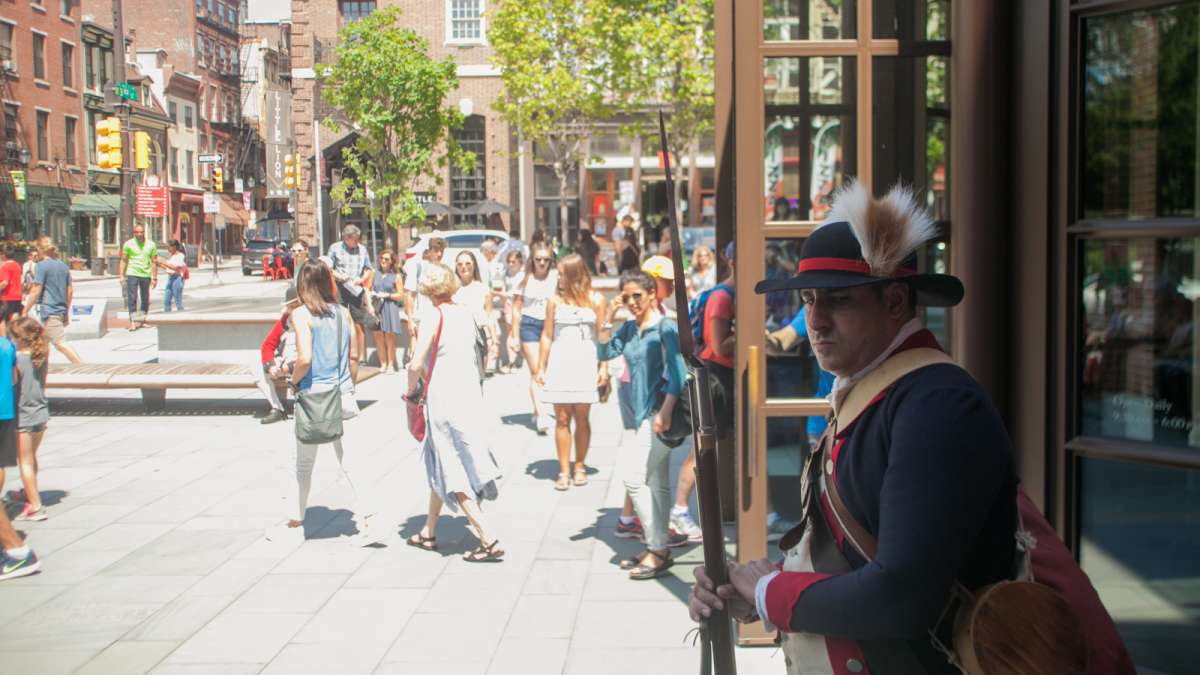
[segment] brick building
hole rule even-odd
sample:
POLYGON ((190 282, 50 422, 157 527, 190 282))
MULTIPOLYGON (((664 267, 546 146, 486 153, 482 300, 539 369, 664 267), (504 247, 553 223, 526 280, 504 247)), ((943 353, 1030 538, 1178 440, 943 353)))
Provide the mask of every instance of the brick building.
MULTIPOLYGON (((80 163, 87 167, 87 193, 73 196, 71 207, 72 222, 68 235, 59 246, 71 255, 91 260, 97 257, 106 258, 109 265, 115 265, 122 236, 119 227, 120 195, 120 175, 116 169, 102 169, 97 164, 96 134, 98 122, 115 114, 113 93, 115 60, 113 31, 85 18, 80 25, 80 47, 83 65, 80 86, 83 95, 81 117, 87 158, 80 163)), ((137 100, 130 101, 128 123, 123 130, 123 140, 132 149, 134 132, 146 132, 150 138, 150 168, 132 175, 135 185, 144 181, 166 181, 169 118, 162 97, 156 93, 153 75, 141 70, 132 62, 125 65, 125 79, 137 93, 137 100)), ((153 238, 162 238, 169 221, 165 218, 144 219, 136 217, 135 222, 143 223, 153 238)), ((132 168, 132 153, 126 166, 132 168)))
MULTIPOLYGON (((123 20, 135 50, 163 50, 167 62, 177 71, 195 74, 200 78, 197 120, 197 153, 203 154, 215 153, 221 155, 225 180, 220 213, 207 218, 201 239, 207 251, 212 240, 208 229, 217 219, 224 222, 223 237, 216 246, 225 254, 239 252, 247 217, 240 195, 233 194, 236 186, 234 169, 240 124, 240 60, 238 55, 240 10, 237 3, 224 0, 164 0, 160 2, 124 2, 123 20)), ((100 24, 112 27, 111 2, 107 0, 83 0, 84 12, 100 24)), ((203 164, 198 168, 200 188, 212 190, 211 171, 216 164, 203 164)), ((171 228, 179 229, 178 221, 171 228)))
POLYGON ((169 225, 162 239, 173 238, 202 249, 206 240, 202 227, 205 218, 202 212, 203 194, 200 181, 198 112, 199 96, 203 82, 201 76, 179 71, 167 59, 167 51, 159 49, 137 51, 139 68, 150 76, 154 93, 164 103, 170 121, 163 178, 170 191, 169 225))
MULTIPOLYGON (((453 57, 458 64, 459 88, 451 94, 449 103, 458 106, 467 116, 466 126, 458 132, 460 142, 479 157, 476 170, 465 175, 448 167, 441 186, 429 187, 427 197, 460 208, 488 198, 513 206, 514 214, 502 216, 502 227, 511 228, 520 220, 517 145, 507 125, 491 106, 503 87, 497 70, 490 62, 492 51, 488 44, 484 0, 418 0, 403 3, 403 23, 427 40, 432 58, 453 57)), ((330 203, 328 192, 334 163, 347 139, 318 124, 334 112, 318 98, 320 88, 314 80, 313 64, 332 61, 339 31, 345 24, 395 1, 391 0, 292 0, 292 65, 293 121, 297 151, 302 159, 296 223, 301 233, 318 239, 327 246, 333 239, 339 225, 347 221, 367 225, 359 210, 347 218, 330 203), (314 193, 314 145, 319 145, 324 162, 321 173, 321 194, 314 193), (323 237, 317 237, 317 220, 324 224, 323 237), (317 204, 323 211, 318 219, 317 204)), ((398 244, 405 245, 408 232, 400 232, 398 244)), ((395 235, 381 230, 377 233, 383 238, 395 235)))
POLYGON ((251 189, 254 214, 251 237, 279 240, 290 239, 294 230, 292 214, 288 208, 292 193, 283 186, 283 158, 294 151, 291 106, 290 22, 246 14, 240 29, 242 73, 241 99, 243 134, 237 170, 247 176, 247 187, 251 189))
POLYGON ((69 237, 71 196, 86 191, 87 180, 84 137, 81 121, 79 33, 80 9, 74 0, 0 0, 0 96, 3 106, 4 123, 0 129, 0 165, 0 236, 27 240, 46 233, 61 243, 69 237), (20 182, 24 175, 24 199, 18 199, 13 180, 20 182))

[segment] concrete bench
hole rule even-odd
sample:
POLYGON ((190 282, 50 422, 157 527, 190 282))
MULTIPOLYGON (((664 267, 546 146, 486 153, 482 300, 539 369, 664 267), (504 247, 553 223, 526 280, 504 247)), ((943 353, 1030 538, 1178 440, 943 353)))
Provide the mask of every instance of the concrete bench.
MULTIPOLYGON (((144 363, 140 364, 51 364, 48 371, 47 388, 82 389, 141 389, 143 402, 148 410, 161 410, 165 405, 167 389, 243 389, 256 387, 258 374, 250 366, 210 363, 144 363)), ((358 370, 358 382, 362 382, 378 374, 378 368, 363 366, 358 370)))
POLYGON ((263 340, 279 318, 281 312, 263 312, 214 313, 206 314, 180 313, 163 314, 153 317, 152 323, 157 329, 159 362, 211 363, 215 361, 240 361, 246 352, 257 352, 263 340))

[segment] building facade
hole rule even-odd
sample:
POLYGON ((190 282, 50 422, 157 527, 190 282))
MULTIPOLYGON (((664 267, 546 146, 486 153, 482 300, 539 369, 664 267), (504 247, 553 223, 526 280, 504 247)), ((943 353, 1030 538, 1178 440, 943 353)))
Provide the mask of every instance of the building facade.
POLYGON ((170 189, 169 217, 164 239, 177 239, 182 243, 200 248, 204 245, 204 216, 202 211, 203 197, 200 178, 199 109, 199 94, 204 83, 198 75, 178 71, 168 60, 168 53, 163 49, 138 50, 137 57, 139 68, 151 78, 153 91, 165 107, 169 123, 163 180, 170 189))
MULTIPOLYGON (((510 206, 514 210, 491 224, 509 230, 522 220, 518 186, 518 147, 509 128, 490 104, 500 95, 501 83, 498 70, 490 62, 492 51, 487 43, 486 0, 422 0, 400 3, 389 0, 292 0, 292 113, 297 153, 302 158, 297 203, 297 225, 300 233, 328 245, 342 222, 355 222, 369 229, 372 225, 359 210, 347 219, 329 199, 328 192, 345 135, 335 135, 320 121, 336 113, 320 101, 320 87, 314 78, 314 64, 333 61, 338 31, 348 23, 389 4, 403 4, 403 25, 415 31, 428 42, 430 55, 437 60, 450 55, 458 64, 459 87, 446 102, 459 108, 467 118, 463 129, 457 132, 458 141, 480 159, 472 173, 447 168, 439 186, 429 185, 421 197, 461 209, 488 198, 510 206), (324 231, 318 235, 320 222, 324 231)), ((392 238, 395 244, 406 245, 408 232, 389 233, 376 223, 377 240, 392 238)), ((440 226, 468 225, 464 217, 456 217, 458 223, 446 222, 440 226)))
POLYGON ((0 237, 28 241, 40 235, 51 235, 60 244, 70 237, 72 196, 87 191, 87 174, 81 92, 82 80, 79 38, 80 8, 73 0, 46 1, 0 3, 0 100, 3 106, 3 116, 0 184, 0 237))
MULTIPOLYGON (((197 155, 219 155, 221 162, 205 162, 198 166, 200 187, 207 192, 213 190, 212 171, 219 163, 224 176, 220 213, 207 215, 200 239, 205 256, 214 246, 219 253, 227 255, 239 252, 248 216, 241 195, 235 193, 235 168, 241 124, 240 106, 239 3, 220 0, 169 0, 165 2, 124 2, 123 21, 135 50, 164 50, 167 62, 177 71, 196 75, 201 80, 197 111, 197 155)), ((84 9, 97 23, 112 28, 111 3, 106 0, 84 0, 84 9)))
POLYGON ((252 192, 253 215, 249 237, 277 240, 290 239, 294 230, 293 203, 294 192, 283 185, 283 161, 286 156, 295 152, 291 111, 291 24, 286 22, 273 21, 245 22, 241 25, 242 99, 243 138, 238 170, 246 179, 247 190, 252 192))

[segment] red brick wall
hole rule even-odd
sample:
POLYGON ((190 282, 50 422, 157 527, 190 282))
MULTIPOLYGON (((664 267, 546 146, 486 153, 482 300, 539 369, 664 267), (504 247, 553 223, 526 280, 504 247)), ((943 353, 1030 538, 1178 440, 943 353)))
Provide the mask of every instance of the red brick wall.
MULTIPOLYGON (((30 164, 26 170, 28 183, 32 186, 58 187, 74 191, 85 191, 87 183, 87 145, 84 131, 86 124, 81 98, 83 70, 83 61, 79 31, 80 10, 74 6, 66 19, 59 17, 59 3, 46 1, 44 12, 36 10, 27 0, 0 0, 0 18, 15 25, 13 44, 17 75, 0 76, 0 97, 6 103, 18 103, 18 138, 5 140, 16 140, 19 148, 29 148, 30 164), (47 157, 43 162, 37 155, 36 112, 39 108, 49 112, 47 157), (44 33, 44 50, 45 76, 42 81, 34 82, 33 29, 44 33), (71 88, 64 86, 62 67, 62 40, 73 43, 71 88), (73 116, 77 119, 74 137, 74 163, 66 163, 65 116, 73 116)), ((20 169, 20 164, 5 162, 6 169, 20 169)), ((4 148, 0 148, 0 161, 5 158, 4 148)), ((4 134, 2 120, 0 116, 0 134, 4 134)))
MULTIPOLYGON (((299 156, 309 158, 313 157, 312 111, 314 86, 312 79, 300 76, 313 67, 314 39, 333 43, 340 21, 337 0, 292 0, 292 65, 297 76, 293 78, 293 121, 299 156)), ((486 157, 477 160, 486 162, 487 196, 514 207, 518 206, 517 177, 512 159, 516 152, 508 127, 491 107, 491 103, 502 91, 499 77, 460 77, 460 87, 449 96, 448 104, 457 105, 463 98, 471 98, 474 114, 486 116, 486 157)), ((486 45, 464 46, 446 43, 447 0, 411 0, 401 3, 394 0, 380 0, 380 7, 401 4, 404 10, 403 23, 426 39, 434 58, 452 57, 461 66, 489 66, 492 50, 486 45)), ((315 199, 310 172, 311 160, 302 172, 297 211, 297 221, 300 232, 313 238, 316 232, 315 199)), ((449 203, 449 169, 442 175, 442 185, 436 189, 439 202, 449 203)), ((337 138, 327 128, 320 130, 321 146, 326 147, 337 138)))

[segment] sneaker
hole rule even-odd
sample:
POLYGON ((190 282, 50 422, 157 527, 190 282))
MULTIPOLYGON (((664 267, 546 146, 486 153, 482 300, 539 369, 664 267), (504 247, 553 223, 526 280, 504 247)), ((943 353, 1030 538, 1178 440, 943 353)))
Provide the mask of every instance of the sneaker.
POLYGON ((48 516, 44 507, 33 509, 32 504, 26 503, 21 512, 12 519, 15 521, 43 521, 47 520, 48 516))
POLYGON ((265 425, 288 420, 287 414, 281 410, 273 409, 267 416, 264 416, 259 423, 265 425))
POLYGON ((781 538, 788 532, 797 526, 799 523, 783 518, 777 518, 768 527, 768 532, 767 541, 775 541, 781 538))
POLYGON ((644 529, 640 520, 636 516, 631 523, 626 524, 618 520, 615 536, 619 538, 634 539, 641 539, 644 535, 644 529))
POLYGON ((688 545, 690 543, 688 535, 676 531, 674 528, 670 528, 667 535, 666 546, 669 548, 676 548, 688 545))
POLYGON ((39 571, 40 566, 40 562, 34 552, 30 551, 26 557, 21 559, 11 557, 4 551, 0 550, 0 580, 4 580, 33 574, 39 571))
POLYGON ((698 543, 702 541, 702 530, 687 511, 677 512, 673 510, 671 514, 670 524, 673 531, 686 535, 691 543, 698 543))

